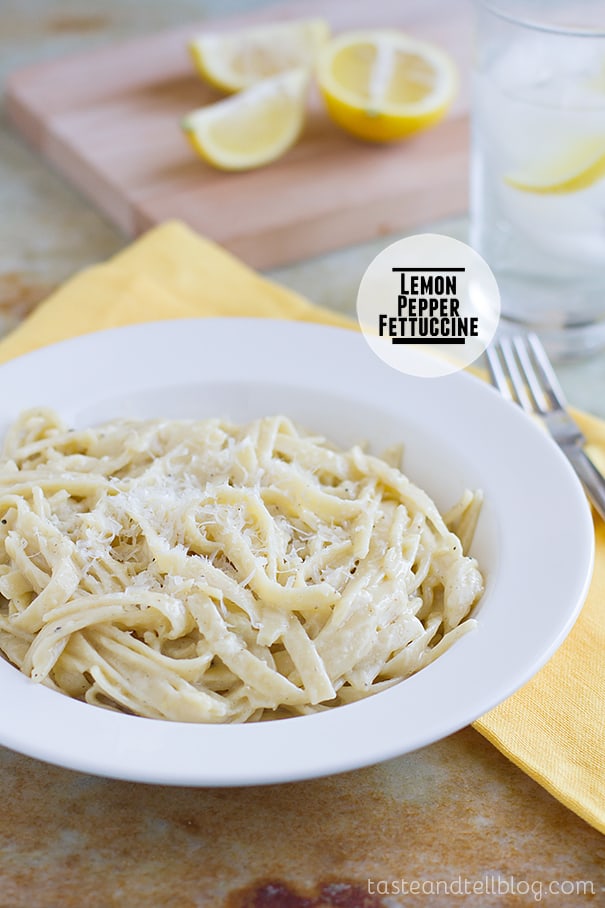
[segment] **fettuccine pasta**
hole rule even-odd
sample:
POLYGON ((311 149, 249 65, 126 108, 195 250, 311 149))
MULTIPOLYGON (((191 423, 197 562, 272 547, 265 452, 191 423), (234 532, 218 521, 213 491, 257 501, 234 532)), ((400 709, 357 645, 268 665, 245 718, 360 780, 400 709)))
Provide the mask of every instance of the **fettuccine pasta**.
POLYGON ((241 427, 217 420, 116 421, 94 428, 70 432, 52 411, 38 410, 25 412, 6 437, 0 471, 0 651, 29 677, 86 702, 147 717, 192 722, 237 722, 298 715, 347 703, 381 690, 423 668, 475 624, 469 613, 484 590, 476 561, 462 552, 474 529, 481 496, 468 492, 444 519, 428 495, 411 483, 397 466, 356 446, 345 452, 301 430, 284 416, 267 417, 241 427))

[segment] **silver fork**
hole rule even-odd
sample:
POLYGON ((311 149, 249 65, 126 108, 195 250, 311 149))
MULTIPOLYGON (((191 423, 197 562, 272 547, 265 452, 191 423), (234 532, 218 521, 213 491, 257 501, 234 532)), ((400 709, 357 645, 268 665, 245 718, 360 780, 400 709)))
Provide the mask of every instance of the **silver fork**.
POLYGON ((566 456, 580 479, 596 510, 605 520, 605 477, 599 472, 583 449, 587 441, 579 427, 568 412, 566 399, 542 344, 535 334, 511 338, 504 337, 487 348, 486 355, 492 382, 505 398, 520 405, 526 413, 539 415, 554 440, 566 456))

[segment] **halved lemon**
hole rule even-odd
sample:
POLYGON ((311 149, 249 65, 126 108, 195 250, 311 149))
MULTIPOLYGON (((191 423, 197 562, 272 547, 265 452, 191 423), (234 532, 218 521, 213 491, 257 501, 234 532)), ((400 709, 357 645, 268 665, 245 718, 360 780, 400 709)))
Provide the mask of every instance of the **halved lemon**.
POLYGON ((296 141, 304 123, 306 98, 310 75, 305 69, 297 69, 265 80, 246 90, 216 103, 197 109, 184 118, 182 126, 195 150, 209 163, 218 168, 232 171, 252 169, 274 161, 288 150, 296 141))
POLYGON ((261 80, 292 69, 303 67, 313 68, 320 47, 329 37, 329 24, 322 19, 304 19, 255 27, 231 33, 202 35, 191 41, 189 47, 195 66, 202 77, 216 87, 227 92, 235 92, 247 88, 261 80))
POLYGON ((456 68, 449 56, 436 46, 416 39, 396 30, 380 29, 346 33, 328 42, 320 52, 318 60, 318 81, 330 117, 344 129, 356 136, 369 141, 382 142, 397 140, 434 125, 445 115, 456 93, 458 82, 456 68))
POLYGON ((575 192, 589 187, 605 177, 605 135, 586 137, 571 142, 557 153, 551 154, 550 159, 546 156, 525 170, 507 174, 504 179, 509 185, 526 192, 545 194, 559 194, 575 192))

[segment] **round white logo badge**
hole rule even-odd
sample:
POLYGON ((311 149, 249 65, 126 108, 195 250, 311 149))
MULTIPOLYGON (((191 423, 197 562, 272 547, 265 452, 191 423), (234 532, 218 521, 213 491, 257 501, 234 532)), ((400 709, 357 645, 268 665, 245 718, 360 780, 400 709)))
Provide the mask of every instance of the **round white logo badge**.
POLYGON ((421 234, 402 239, 385 248, 371 263, 363 277, 358 291, 357 310, 361 330, 372 350, 386 363, 399 371, 418 377, 439 377, 464 369, 482 354, 496 333, 500 312, 500 295, 494 275, 482 257, 464 242, 443 235, 421 234))

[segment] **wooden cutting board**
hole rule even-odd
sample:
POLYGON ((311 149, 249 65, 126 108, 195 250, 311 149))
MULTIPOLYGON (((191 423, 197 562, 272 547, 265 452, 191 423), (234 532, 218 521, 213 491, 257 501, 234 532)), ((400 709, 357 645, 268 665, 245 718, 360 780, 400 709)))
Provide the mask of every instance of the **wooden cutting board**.
POLYGON ((467 74, 470 57, 470 12, 468 0, 299 0, 276 7, 265 7, 246 16, 192 25, 19 70, 8 81, 6 103, 11 120, 36 149, 131 237, 166 219, 178 218, 227 247, 254 266, 268 268, 399 230, 408 230, 466 210, 468 129, 467 74), (186 49, 187 39, 204 30, 221 31, 259 22, 319 15, 329 19, 334 32, 369 26, 395 26, 447 48, 459 64, 461 92, 448 118, 434 129, 395 146, 366 145, 342 133, 328 120, 317 92, 310 98, 308 124, 299 143, 283 159, 259 170, 234 174, 219 173, 194 156, 178 125, 185 112, 221 97, 196 77, 186 49))

